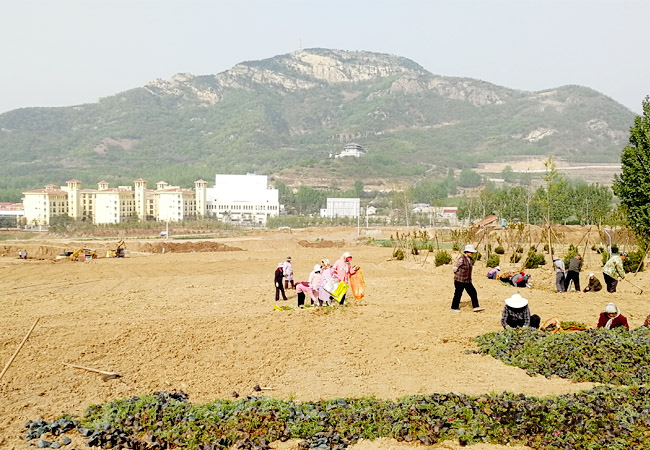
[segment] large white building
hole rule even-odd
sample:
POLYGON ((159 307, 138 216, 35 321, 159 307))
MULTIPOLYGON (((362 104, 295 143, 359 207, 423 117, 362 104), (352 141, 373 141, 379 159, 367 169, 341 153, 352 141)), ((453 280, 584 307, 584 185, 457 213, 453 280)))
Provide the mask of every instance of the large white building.
POLYGON ((355 218, 359 217, 360 213, 360 198, 327 198, 327 209, 321 209, 321 217, 332 218, 342 217, 355 218))
POLYGON ((208 216, 213 216, 228 222, 265 225, 269 217, 278 217, 280 208, 278 190, 268 188, 268 176, 250 174, 240 175, 216 174, 215 179, 215 185, 211 188, 206 188, 206 212, 208 216))

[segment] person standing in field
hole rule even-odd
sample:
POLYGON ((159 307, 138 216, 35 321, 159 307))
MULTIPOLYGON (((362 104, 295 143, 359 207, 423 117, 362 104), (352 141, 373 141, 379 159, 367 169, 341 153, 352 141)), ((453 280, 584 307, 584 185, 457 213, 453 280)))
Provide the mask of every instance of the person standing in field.
POLYGON ((324 305, 331 306, 331 295, 325 288, 329 281, 333 279, 332 268, 329 259, 321 259, 321 274, 320 283, 318 287, 318 306, 322 306, 324 305))
POLYGON ((291 259, 291 256, 288 256, 283 264, 284 276, 284 288, 287 289, 289 288, 289 282, 291 285, 291 289, 295 289, 293 270, 291 259))
MULTIPOLYGON (((335 279, 339 281, 343 281, 349 285, 350 276, 358 271, 360 267, 351 265, 352 255, 348 252, 344 252, 342 256, 336 261, 332 267, 332 273, 335 279)), ((345 296, 344 294, 340 301, 340 305, 343 305, 345 300, 345 296)))
POLYGON ((311 291, 310 296, 313 304, 318 304, 318 295, 319 289, 321 282, 321 267, 319 264, 315 264, 313 270, 309 276, 308 281, 311 291))
POLYGON ((468 244, 453 266, 455 291, 452 302, 451 310, 455 312, 460 312, 460 302, 463 291, 467 291, 471 299, 474 312, 479 312, 484 310, 485 308, 480 307, 476 290, 472 283, 472 273, 473 265, 472 256, 477 251, 473 245, 468 244))
POLYGON ((557 257, 553 257, 553 263, 555 268, 556 276, 556 286, 557 292, 566 292, 565 283, 566 274, 565 271, 565 265, 563 261, 557 257))
POLYGON ((278 263, 278 266, 275 271, 274 276, 274 281, 276 290, 275 291, 275 301, 278 301, 280 293, 281 293, 284 301, 288 300, 286 296, 283 284, 284 272, 284 263, 280 262, 282 263, 278 263))
POLYGON ((608 260, 603 268, 603 274, 607 289, 608 292, 612 293, 616 292, 617 285, 619 279, 625 279, 625 273, 623 263, 627 257, 627 252, 623 252, 618 256, 613 256, 608 260))
POLYGON ((581 270, 582 266, 582 259, 581 255, 577 254, 569 260, 569 266, 566 277, 565 282, 565 291, 569 291, 570 282, 573 281, 574 285, 576 291, 580 292, 580 283, 579 274, 581 270))

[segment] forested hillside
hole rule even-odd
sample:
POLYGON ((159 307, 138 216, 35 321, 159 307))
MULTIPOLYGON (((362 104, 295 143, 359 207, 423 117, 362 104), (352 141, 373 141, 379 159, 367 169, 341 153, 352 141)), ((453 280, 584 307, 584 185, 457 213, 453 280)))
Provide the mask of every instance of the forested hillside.
POLYGON ((294 166, 297 179, 304 167, 314 168, 325 177, 390 181, 396 178, 445 175, 447 169, 471 167, 479 162, 506 161, 526 155, 551 155, 573 161, 618 162, 635 114, 611 99, 587 87, 565 86, 532 93, 514 90, 473 79, 445 77, 428 72, 413 61, 391 55, 318 49, 309 49, 260 61, 244 62, 221 74, 197 76, 182 73, 167 81, 160 80, 102 99, 98 103, 58 108, 26 108, 0 114, 0 190, 20 190, 77 178, 89 186, 104 178, 111 183, 130 183, 137 178, 188 185, 197 178, 211 179, 214 173, 247 173, 271 174, 294 166), (354 163, 328 158, 352 141, 362 145, 368 154, 354 163))

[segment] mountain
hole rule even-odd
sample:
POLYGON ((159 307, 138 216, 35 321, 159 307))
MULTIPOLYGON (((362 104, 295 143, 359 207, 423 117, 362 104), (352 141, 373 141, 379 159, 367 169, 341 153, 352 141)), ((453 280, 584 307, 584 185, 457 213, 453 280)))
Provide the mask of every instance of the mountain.
POLYGON ((141 176, 154 183, 159 179, 187 185, 199 177, 211 179, 214 173, 294 173, 297 178, 309 172, 352 179, 417 177, 449 167, 472 167, 479 162, 508 161, 528 155, 552 155, 575 162, 617 162, 636 114, 611 99, 587 87, 565 86, 537 92, 519 91, 469 78, 448 77, 432 74, 410 59, 386 54, 318 49, 309 49, 258 61, 243 62, 217 75, 180 74, 101 99, 98 103, 56 108, 24 108, 0 114, 0 189, 21 189, 78 178, 88 185, 104 179, 112 183, 128 183, 141 176), (364 158, 329 159, 351 141, 362 145, 367 153, 364 158))

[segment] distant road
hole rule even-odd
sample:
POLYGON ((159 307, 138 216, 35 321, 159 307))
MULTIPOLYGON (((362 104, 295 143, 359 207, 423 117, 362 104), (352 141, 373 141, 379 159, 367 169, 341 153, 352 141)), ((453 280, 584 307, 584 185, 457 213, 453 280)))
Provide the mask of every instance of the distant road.
MULTIPOLYGON (((621 164, 615 165, 596 165, 574 166, 556 167, 557 172, 558 171, 584 170, 587 169, 621 169, 621 164)), ((546 172, 546 169, 531 169, 529 170, 513 170, 513 172, 522 173, 542 173, 546 172)))

